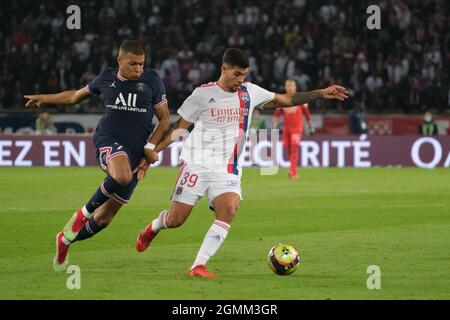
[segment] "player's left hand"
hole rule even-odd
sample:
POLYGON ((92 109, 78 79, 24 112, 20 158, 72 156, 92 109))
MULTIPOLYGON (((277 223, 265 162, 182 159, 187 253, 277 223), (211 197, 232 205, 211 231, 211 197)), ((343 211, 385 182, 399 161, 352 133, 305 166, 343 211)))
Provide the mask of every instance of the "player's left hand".
POLYGON ((145 158, 142 158, 139 163, 137 169, 137 177, 138 181, 140 181, 144 178, 145 178, 146 173, 148 169, 149 165, 146 160, 145 158))
POLYGON ((336 85, 333 85, 322 90, 322 97, 325 99, 336 99, 342 101, 346 100, 348 97, 348 92, 344 87, 336 85))

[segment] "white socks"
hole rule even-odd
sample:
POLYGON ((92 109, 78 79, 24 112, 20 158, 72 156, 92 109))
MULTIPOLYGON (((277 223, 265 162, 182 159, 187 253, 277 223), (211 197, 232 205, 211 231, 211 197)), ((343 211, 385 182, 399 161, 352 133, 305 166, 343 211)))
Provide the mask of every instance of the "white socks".
POLYGON ((153 220, 152 223, 152 229, 155 233, 159 232, 159 230, 168 228, 167 227, 166 224, 166 220, 168 212, 167 210, 164 210, 160 212, 159 217, 153 220))
POLYGON ((231 226, 227 223, 216 219, 206 234, 195 261, 191 268, 191 269, 200 264, 204 265, 217 251, 227 236, 227 235, 231 226))

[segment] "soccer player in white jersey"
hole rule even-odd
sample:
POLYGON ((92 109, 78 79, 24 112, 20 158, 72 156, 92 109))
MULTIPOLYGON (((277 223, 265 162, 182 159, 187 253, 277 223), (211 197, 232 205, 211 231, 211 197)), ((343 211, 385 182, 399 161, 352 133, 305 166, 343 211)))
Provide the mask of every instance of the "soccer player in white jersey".
POLYGON ((183 143, 180 158, 183 162, 174 187, 169 209, 161 211, 158 216, 138 235, 136 246, 138 252, 144 251, 161 229, 178 227, 184 223, 194 207, 203 195, 207 194, 210 208, 215 211, 215 221, 207 232, 196 258, 187 275, 211 278, 217 276, 208 271, 205 266, 208 261, 217 251, 227 236, 234 217, 240 204, 241 196, 240 178, 242 173, 243 151, 245 141, 249 130, 252 113, 255 107, 270 109, 278 107, 288 107, 308 103, 319 98, 345 100, 348 96, 347 90, 340 86, 334 85, 325 89, 306 92, 298 92, 293 95, 281 94, 270 92, 254 84, 244 81, 249 69, 248 59, 240 49, 230 48, 224 52, 219 81, 197 87, 178 110, 180 118, 167 133, 164 139, 156 146, 155 151, 158 152, 180 137, 194 123, 194 128, 183 143))

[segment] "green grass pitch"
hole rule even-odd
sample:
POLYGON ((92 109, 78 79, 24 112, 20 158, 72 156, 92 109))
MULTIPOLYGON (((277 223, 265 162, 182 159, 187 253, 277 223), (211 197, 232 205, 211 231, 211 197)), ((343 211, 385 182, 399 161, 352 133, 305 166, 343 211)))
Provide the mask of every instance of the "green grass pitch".
POLYGON ((225 242, 209 263, 209 269, 219 275, 217 279, 192 279, 185 274, 192 263, 203 238, 213 219, 205 198, 196 207, 186 223, 178 229, 162 231, 145 253, 137 253, 134 246, 137 233, 163 209, 167 208, 178 168, 153 168, 136 190, 129 205, 123 208, 111 225, 93 238, 73 245, 70 250, 69 263, 81 267, 81 289, 70 290, 66 287, 67 273, 55 273, 52 268, 55 237, 74 211, 88 199, 103 177, 99 168, 87 168, 0 168, 0 299, 296 299, 450 299, 450 173, 448 169, 425 170, 409 168, 339 169, 300 169, 300 180, 294 182, 287 180, 287 171, 282 170, 275 176, 261 176, 257 168, 245 168, 242 183, 244 200, 225 242), (291 276, 277 276, 269 269, 266 259, 270 247, 280 241, 296 246, 301 252, 301 267, 291 276), (381 270, 381 289, 368 290, 367 284, 369 265, 378 265, 381 270))

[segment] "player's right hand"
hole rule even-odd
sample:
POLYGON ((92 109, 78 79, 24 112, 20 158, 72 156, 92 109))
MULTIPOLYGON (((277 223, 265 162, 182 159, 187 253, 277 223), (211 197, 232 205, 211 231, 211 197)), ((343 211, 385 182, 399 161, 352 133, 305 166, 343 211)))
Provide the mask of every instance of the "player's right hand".
POLYGON ((25 98, 30 100, 26 103, 25 107, 35 107, 40 108, 44 106, 44 103, 41 101, 40 100, 39 95, 24 95, 25 98))
POLYGON ((146 159, 149 164, 152 164, 158 161, 159 159, 158 153, 154 150, 146 148, 144 150, 144 154, 146 159))

